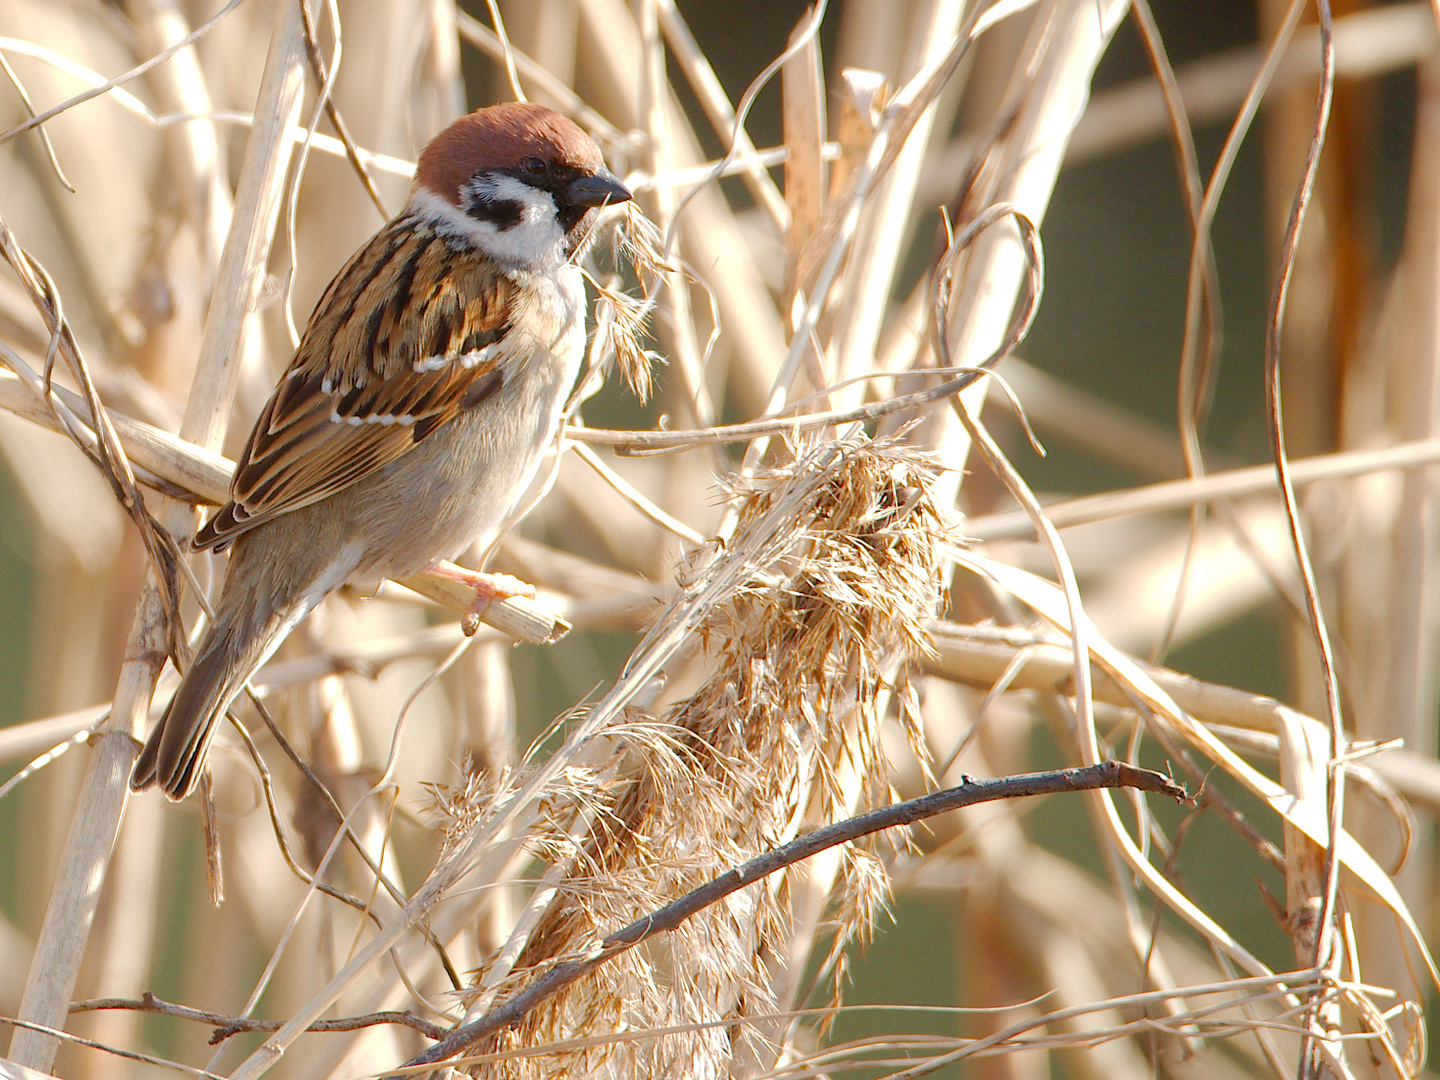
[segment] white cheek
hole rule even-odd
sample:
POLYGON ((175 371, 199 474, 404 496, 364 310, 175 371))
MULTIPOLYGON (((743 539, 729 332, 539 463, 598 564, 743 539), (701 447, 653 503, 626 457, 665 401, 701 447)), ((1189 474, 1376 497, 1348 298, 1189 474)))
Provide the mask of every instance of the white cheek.
POLYGON ((499 263, 529 270, 557 267, 565 261, 564 232, 558 217, 558 210, 552 195, 508 176, 498 176, 485 181, 490 193, 499 199, 519 203, 522 208, 519 221, 504 230, 491 222, 475 219, 433 193, 422 188, 415 191, 410 200, 410 209, 442 233, 475 247, 499 263))
POLYGON ((564 232, 559 223, 553 199, 546 193, 540 192, 547 206, 524 203, 520 221, 507 229, 500 229, 487 222, 477 222, 479 229, 489 235, 482 245, 485 251, 498 261, 532 269, 556 266, 564 261, 564 232))

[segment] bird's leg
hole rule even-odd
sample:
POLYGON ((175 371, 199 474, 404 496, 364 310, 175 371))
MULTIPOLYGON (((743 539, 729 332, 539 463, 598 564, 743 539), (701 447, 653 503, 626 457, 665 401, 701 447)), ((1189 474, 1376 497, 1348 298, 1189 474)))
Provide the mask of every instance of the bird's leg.
POLYGON ((442 559, 430 569, 436 574, 474 589, 475 595, 472 605, 462 620, 462 630, 469 637, 478 630, 482 614, 492 602, 505 600, 518 596, 534 598, 536 587, 508 574, 474 571, 442 559))

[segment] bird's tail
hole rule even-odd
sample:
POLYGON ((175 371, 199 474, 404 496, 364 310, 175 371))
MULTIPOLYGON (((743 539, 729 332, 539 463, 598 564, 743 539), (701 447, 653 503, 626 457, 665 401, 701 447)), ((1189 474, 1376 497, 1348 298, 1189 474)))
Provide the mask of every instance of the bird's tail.
POLYGON ((158 783, 170 800, 186 799, 197 784, 213 735, 231 702, 255 670, 269 657, 286 633, 314 606, 306 597, 285 609, 262 612, 226 611, 225 596, 216 619, 161 720, 141 752, 130 777, 131 790, 140 791, 158 783))

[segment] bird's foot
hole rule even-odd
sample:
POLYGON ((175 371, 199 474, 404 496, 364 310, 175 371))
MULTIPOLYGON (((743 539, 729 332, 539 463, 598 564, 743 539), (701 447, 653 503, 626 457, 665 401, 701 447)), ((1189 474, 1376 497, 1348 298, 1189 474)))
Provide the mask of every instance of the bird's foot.
POLYGON ((534 586, 522 580, 507 574, 475 571, 446 562, 440 562, 432 570, 475 590, 474 602, 460 623, 466 636, 472 636, 479 628, 481 617, 490 604, 496 601, 502 601, 518 596, 532 598, 537 594, 534 586))

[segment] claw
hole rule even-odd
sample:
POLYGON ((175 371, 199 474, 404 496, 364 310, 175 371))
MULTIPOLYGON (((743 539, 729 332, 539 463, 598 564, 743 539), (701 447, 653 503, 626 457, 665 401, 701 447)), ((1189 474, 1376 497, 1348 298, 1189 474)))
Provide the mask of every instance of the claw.
POLYGON ((470 608, 462 620, 462 629, 466 636, 472 636, 478 630, 483 613, 491 603, 521 596, 533 598, 535 594, 534 586, 510 575, 498 573, 485 573, 471 570, 451 564, 442 563, 435 567, 436 571, 475 590, 475 598, 470 608))

